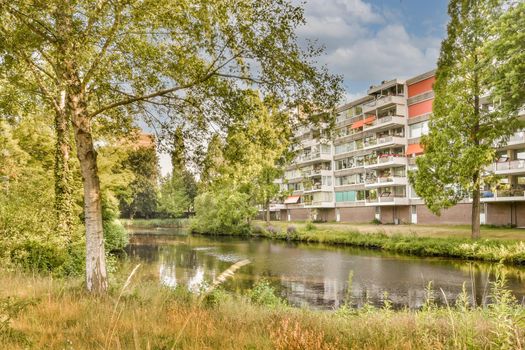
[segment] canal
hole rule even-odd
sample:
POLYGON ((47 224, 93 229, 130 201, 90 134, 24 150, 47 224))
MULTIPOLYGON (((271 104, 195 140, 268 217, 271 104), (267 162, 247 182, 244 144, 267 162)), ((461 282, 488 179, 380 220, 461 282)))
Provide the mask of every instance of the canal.
MULTIPOLYGON (((158 277, 159 283, 172 287, 181 286, 197 291, 203 284, 209 283, 232 264, 243 259, 249 259, 252 263, 242 268, 222 286, 231 292, 242 292, 253 287, 259 280, 266 280, 274 286, 280 295, 292 305, 320 309, 336 309, 346 302, 357 308, 368 303, 381 306, 386 294, 394 307, 420 308, 427 298, 430 281, 438 304, 453 304, 464 285, 470 298, 476 300, 477 305, 491 301, 489 295, 497 268, 495 264, 436 258, 422 258, 398 255, 377 251, 358 248, 289 242, 250 238, 190 235, 182 230, 164 229, 153 232, 133 232, 127 251, 131 259, 141 261, 151 265, 158 277)), ((525 298, 525 268, 505 267, 507 274, 507 286, 520 302, 525 298)))

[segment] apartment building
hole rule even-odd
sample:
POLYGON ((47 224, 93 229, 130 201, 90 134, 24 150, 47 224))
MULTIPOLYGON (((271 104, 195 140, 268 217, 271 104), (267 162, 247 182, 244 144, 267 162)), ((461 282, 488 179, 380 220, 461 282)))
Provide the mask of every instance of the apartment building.
MULTIPOLYGON (((407 173, 415 167, 415 158, 425 152, 420 144, 420 137, 427 133, 434 95, 432 88, 435 80, 435 71, 430 71, 406 80, 394 79, 369 88, 366 96, 339 107, 336 111, 336 125, 331 135, 320 129, 300 129, 296 135, 298 142, 298 156, 286 170, 281 187, 292 192, 280 209, 280 220, 313 220, 355 222, 369 222, 375 219, 383 223, 458 224, 470 224, 471 203, 467 200, 444 212, 438 217, 431 213, 414 191, 408 182, 407 173)), ((512 137, 505 148, 499 149, 496 161, 487 171, 502 176, 500 183, 483 191, 481 222, 488 224, 525 226, 525 133, 521 131, 512 137)))

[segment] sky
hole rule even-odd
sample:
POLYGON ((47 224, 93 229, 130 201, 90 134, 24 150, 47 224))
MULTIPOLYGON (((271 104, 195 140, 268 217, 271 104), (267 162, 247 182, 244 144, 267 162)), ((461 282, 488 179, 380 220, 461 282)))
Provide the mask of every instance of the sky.
POLYGON ((343 75, 347 101, 363 96, 370 85, 378 84, 383 80, 411 77, 435 68, 441 43, 445 35, 448 18, 447 11, 447 0, 307 0, 304 6, 307 24, 298 29, 299 40, 312 39, 325 47, 325 53, 318 61, 326 65, 331 72, 343 75))
MULTIPOLYGON (((318 60, 320 64, 325 64, 331 72, 343 76, 346 102, 364 96, 369 86, 378 84, 383 80, 398 78, 402 79, 411 77, 435 68, 441 43, 445 35, 448 18, 447 11, 447 0, 292 0, 295 5, 304 2, 306 24, 297 30, 299 41, 314 40, 325 48, 325 52, 318 60)), ((165 154, 160 154, 161 171, 164 176, 171 171, 170 157, 165 154)))

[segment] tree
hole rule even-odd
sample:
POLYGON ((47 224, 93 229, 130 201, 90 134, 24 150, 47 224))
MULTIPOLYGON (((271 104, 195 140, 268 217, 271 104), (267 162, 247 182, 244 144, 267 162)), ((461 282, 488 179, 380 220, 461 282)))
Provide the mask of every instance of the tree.
POLYGON ((181 217, 188 209, 190 200, 185 187, 184 179, 176 174, 166 177, 161 184, 159 202, 159 208, 162 213, 170 217, 181 217))
POLYGON ((154 216, 157 210, 159 173, 158 158, 155 147, 151 146, 143 146, 137 147, 133 145, 128 145, 127 154, 127 158, 122 165, 133 173, 134 177, 129 186, 130 192, 129 196, 119 196, 121 211, 124 217, 135 218, 133 217, 146 218, 150 218, 154 216))
POLYGON ((516 129, 518 124, 514 113, 510 114, 499 113, 497 101, 489 100, 482 104, 482 96, 486 96, 492 89, 491 85, 486 84, 491 73, 491 67, 486 65, 487 53, 483 48, 490 38, 490 33, 486 30, 502 10, 500 2, 489 0, 451 0, 448 10, 451 19, 447 28, 447 38, 443 41, 436 74, 435 93, 433 112, 429 124, 429 134, 421 139, 426 154, 417 158, 418 170, 409 176, 416 191, 425 201, 430 210, 437 214, 444 208, 449 208, 465 198, 472 197, 472 238, 478 238, 480 234, 480 190, 485 169, 494 159, 495 154, 494 145, 504 143, 516 129), (492 110, 489 105, 497 109, 492 110))
POLYGON ((498 112, 504 115, 514 115, 525 106, 525 2, 521 1, 514 2, 509 5, 509 9, 505 11, 492 22, 488 29, 491 39, 485 43, 484 51, 486 52, 486 58, 484 64, 491 69, 490 73, 487 78, 486 84, 492 87, 491 94, 494 100, 498 102, 498 112))
MULTIPOLYGON (((177 180, 173 179, 165 181, 165 185, 174 188, 180 185, 183 185, 186 200, 180 201, 176 200, 179 204, 186 203, 185 211, 190 212, 193 206, 195 198, 197 194, 197 185, 194 177, 187 167, 186 156, 186 149, 184 141, 183 128, 178 126, 172 138, 171 161, 173 171, 171 177, 173 178, 177 177, 182 179, 181 183, 177 180), (172 182, 172 184, 168 184, 168 182, 172 182)), ((182 214, 182 212, 177 214, 178 215, 182 214)))
MULTIPOLYGON (((160 0, 102 1, 24 0, 15 2, 0 0, 1 61, 22 67, 32 85, 38 86, 38 93, 51 109, 64 114, 73 127, 75 146, 83 181, 86 236, 86 287, 92 293, 105 293, 107 286, 101 207, 101 196, 97 165, 97 154, 94 143, 98 130, 106 128, 115 133, 129 127, 140 113, 151 123, 167 124, 165 118, 182 118, 207 131, 207 125, 222 126, 232 123, 230 112, 239 101, 239 93, 249 85, 257 85, 263 92, 277 94, 286 103, 292 105, 302 104, 307 109, 333 107, 340 97, 340 78, 331 75, 324 69, 316 68, 313 60, 320 52, 312 46, 303 51, 296 42, 295 28, 304 23, 303 10, 283 0, 212 1, 204 0, 160 0)), ((20 89, 20 93, 35 93, 20 89)), ((13 83, 24 85, 24 80, 13 83)))
POLYGON ((271 98, 262 99, 257 91, 249 91, 249 106, 242 107, 244 116, 228 130, 223 154, 225 159, 225 163, 221 172, 233 179, 239 184, 240 191, 249 194, 252 201, 265 209, 266 220, 270 221, 270 204, 280 191, 279 185, 275 183, 276 179, 282 176, 282 166, 290 156, 289 147, 292 135, 292 127, 293 121, 290 113, 281 111, 276 101, 271 98))

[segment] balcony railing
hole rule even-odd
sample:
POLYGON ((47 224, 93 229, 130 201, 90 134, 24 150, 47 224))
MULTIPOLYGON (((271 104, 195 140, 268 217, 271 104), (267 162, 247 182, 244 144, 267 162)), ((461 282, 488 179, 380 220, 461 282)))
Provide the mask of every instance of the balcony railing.
POLYGON ((365 130, 376 128, 388 123, 391 123, 404 124, 404 117, 400 116, 386 116, 377 119, 373 121, 373 122, 369 124, 365 124, 363 128, 365 130))
POLYGON ((366 199, 366 203, 368 204, 383 203, 390 203, 394 204, 404 202, 408 202, 408 197, 404 196, 399 196, 393 195, 383 196, 379 195, 378 197, 374 198, 370 198, 366 199))
POLYGON ((388 135, 390 136, 385 136, 365 141, 365 148, 371 148, 376 146, 380 146, 386 144, 392 143, 403 144, 404 139, 404 135, 388 135))
POLYGON ((482 198, 485 199, 496 198, 494 199, 500 198, 504 198, 525 197, 525 189, 518 188, 516 189, 510 189, 491 191, 486 191, 482 192, 482 198))
POLYGON ((374 177, 366 179, 365 184, 366 185, 372 187, 375 185, 379 187, 385 185, 406 185, 407 183, 407 178, 404 176, 382 176, 384 177, 380 177, 374 178, 374 177))
POLYGON ((323 156, 328 158, 332 156, 331 155, 330 153, 325 153, 315 152, 317 153, 313 153, 302 155, 300 156, 295 159, 295 163, 303 162, 312 160, 320 158, 324 157, 323 156))
POLYGON ((500 162, 493 163, 492 168, 491 170, 496 171, 503 171, 516 170, 525 169, 525 160, 521 159, 519 160, 514 160, 510 161, 500 162))
POLYGON ((376 100, 372 101, 368 103, 363 106, 363 110, 364 112, 369 111, 373 109, 380 108, 387 105, 392 103, 399 104, 403 104, 405 103, 405 99, 403 95, 392 95, 388 96, 384 96, 376 100))

